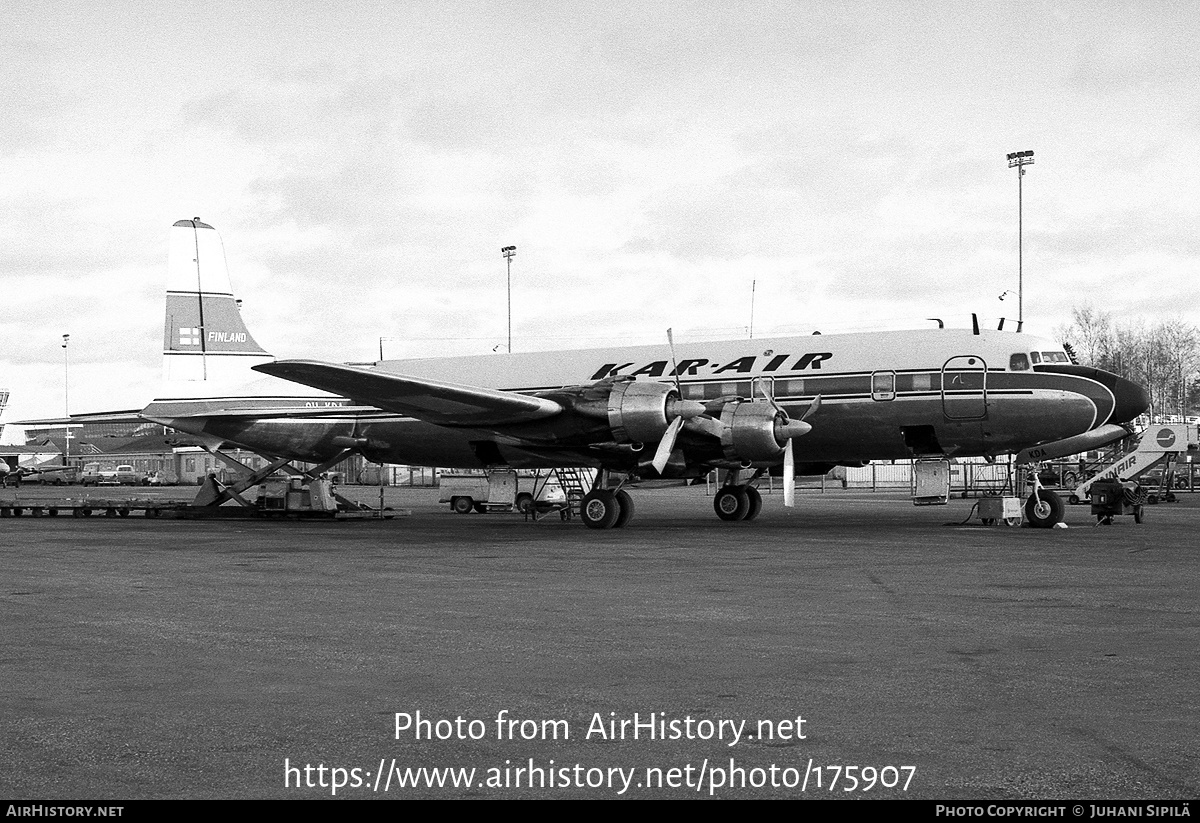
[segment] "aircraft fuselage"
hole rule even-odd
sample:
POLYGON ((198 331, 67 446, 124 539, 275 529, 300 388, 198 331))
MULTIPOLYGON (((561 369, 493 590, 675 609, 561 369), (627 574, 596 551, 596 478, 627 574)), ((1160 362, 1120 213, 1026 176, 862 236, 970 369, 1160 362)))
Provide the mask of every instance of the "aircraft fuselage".
MULTIPOLYGON (((644 444, 610 442, 604 421, 569 412, 581 388, 606 379, 624 377, 679 385, 683 398, 707 403, 734 396, 764 402, 768 392, 789 416, 799 419, 819 395, 822 405, 811 417, 812 430, 795 443, 797 462, 846 463, 927 455, 981 456, 1002 454, 1084 433, 1107 422, 1124 423, 1146 408, 1145 389, 1115 376, 1070 366, 1060 345, 1029 334, 941 329, 917 331, 863 333, 680 344, 676 362, 665 345, 379 362, 376 371, 546 397, 564 402, 568 412, 548 419, 480 430, 433 424, 388 412, 350 409, 354 399, 290 398, 308 416, 221 414, 244 399, 156 401, 144 414, 159 422, 266 453, 314 462, 329 458, 352 440, 371 461, 462 468, 502 463, 517 467, 592 466, 631 471, 646 459, 644 444)), ((677 444, 696 471, 730 463, 729 455, 713 437, 684 428, 677 444)), ((278 397, 258 402, 278 410, 278 397)), ((772 460, 742 460, 742 464, 769 465, 772 460)))

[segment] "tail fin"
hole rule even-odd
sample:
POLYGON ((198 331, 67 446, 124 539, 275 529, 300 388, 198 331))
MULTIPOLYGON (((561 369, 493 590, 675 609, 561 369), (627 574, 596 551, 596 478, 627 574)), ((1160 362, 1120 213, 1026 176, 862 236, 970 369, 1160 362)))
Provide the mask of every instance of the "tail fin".
POLYGON ((163 377, 166 382, 201 381, 227 385, 247 382, 259 376, 250 367, 274 360, 254 339, 242 320, 238 303, 232 293, 222 240, 214 228, 195 218, 176 222, 170 234, 163 357, 163 377))

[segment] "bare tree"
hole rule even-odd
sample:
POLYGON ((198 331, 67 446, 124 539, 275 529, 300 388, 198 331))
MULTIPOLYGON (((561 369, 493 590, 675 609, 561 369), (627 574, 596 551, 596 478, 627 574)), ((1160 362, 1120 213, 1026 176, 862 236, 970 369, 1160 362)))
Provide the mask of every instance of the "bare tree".
POLYGON ((1062 342, 1071 344, 1082 364, 1110 371, 1144 385, 1151 395, 1151 416, 1177 412, 1185 416, 1191 400, 1188 383, 1200 364, 1200 329, 1178 318, 1162 319, 1149 328, 1143 318, 1114 322, 1111 313, 1085 306, 1072 309, 1072 322, 1056 331, 1062 342))

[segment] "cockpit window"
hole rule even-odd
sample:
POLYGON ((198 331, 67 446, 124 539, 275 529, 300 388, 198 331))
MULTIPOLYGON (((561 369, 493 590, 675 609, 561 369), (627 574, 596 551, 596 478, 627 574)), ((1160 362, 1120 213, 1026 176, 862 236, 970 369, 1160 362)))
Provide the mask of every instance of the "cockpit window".
POLYGON ((1022 371, 1030 369, 1030 364, 1028 356, 1024 352, 1019 352, 1013 354, 1010 358, 1010 371, 1022 371))
POLYGON ((1043 363, 1050 364, 1055 364, 1059 363, 1068 364, 1072 362, 1069 356, 1063 351, 1045 351, 1039 352, 1035 351, 1030 353, 1032 364, 1036 366, 1043 363))

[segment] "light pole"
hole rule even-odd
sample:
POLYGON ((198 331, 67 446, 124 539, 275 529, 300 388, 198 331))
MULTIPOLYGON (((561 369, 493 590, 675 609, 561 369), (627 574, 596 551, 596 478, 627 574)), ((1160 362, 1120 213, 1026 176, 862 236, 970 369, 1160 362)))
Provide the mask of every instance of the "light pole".
POLYGON ((68 347, 70 334, 62 334, 62 347, 64 354, 64 415, 67 420, 65 427, 64 467, 69 466, 70 446, 69 401, 69 354, 68 347))
POLYGON ((1023 210, 1022 179, 1025 173, 1025 166, 1034 164, 1034 152, 1030 150, 1010 153, 1007 156, 1009 168, 1018 168, 1018 268, 1019 272, 1018 293, 1018 332, 1023 327, 1023 210))
POLYGON ((516 253, 516 249, 515 245, 502 247, 502 252, 507 264, 507 295, 508 317, 508 333, 507 350, 511 355, 512 347, 512 334, 511 287, 511 262, 516 253))

